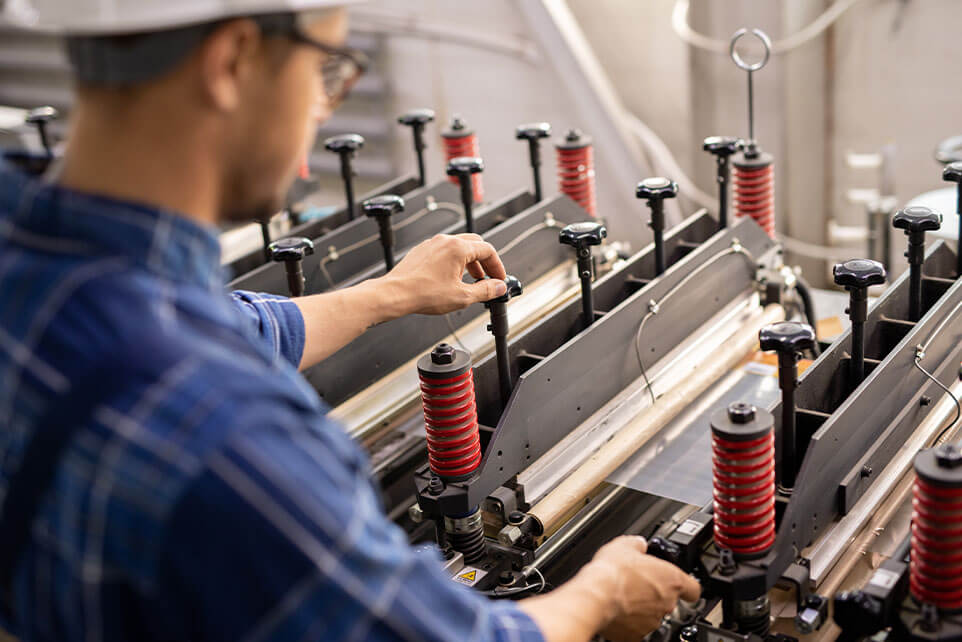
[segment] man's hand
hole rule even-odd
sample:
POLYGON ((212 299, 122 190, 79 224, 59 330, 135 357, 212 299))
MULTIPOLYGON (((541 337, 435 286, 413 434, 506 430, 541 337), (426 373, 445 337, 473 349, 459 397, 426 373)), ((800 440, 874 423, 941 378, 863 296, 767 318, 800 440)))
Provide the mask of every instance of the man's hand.
POLYGON ((637 640, 658 627, 663 617, 671 611, 679 598, 689 601, 696 601, 700 594, 700 584, 676 566, 645 554, 647 546, 644 538, 624 536, 613 540, 600 549, 591 562, 582 568, 574 578, 549 594, 521 601, 521 606, 538 624, 547 639, 552 642, 586 640, 601 631, 610 640, 637 640))
POLYGON ((455 236, 438 235, 414 247, 392 271, 380 279, 391 285, 402 304, 397 316, 414 313, 429 314, 443 314, 464 308, 474 303, 486 301, 502 295, 506 290, 503 280, 506 276, 505 269, 494 247, 475 234, 460 234, 455 236), (465 270, 478 282, 466 285, 462 279, 465 270))

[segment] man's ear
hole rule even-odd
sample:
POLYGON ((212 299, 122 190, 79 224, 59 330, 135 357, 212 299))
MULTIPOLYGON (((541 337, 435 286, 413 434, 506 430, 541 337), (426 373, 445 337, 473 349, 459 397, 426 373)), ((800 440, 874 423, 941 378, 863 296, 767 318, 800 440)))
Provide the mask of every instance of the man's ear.
POLYGON ((202 90, 205 97, 215 109, 222 111, 231 111, 236 110, 241 101, 243 93, 243 84, 253 73, 261 43, 261 32, 256 23, 248 19, 235 19, 217 27, 206 39, 198 52, 202 90))

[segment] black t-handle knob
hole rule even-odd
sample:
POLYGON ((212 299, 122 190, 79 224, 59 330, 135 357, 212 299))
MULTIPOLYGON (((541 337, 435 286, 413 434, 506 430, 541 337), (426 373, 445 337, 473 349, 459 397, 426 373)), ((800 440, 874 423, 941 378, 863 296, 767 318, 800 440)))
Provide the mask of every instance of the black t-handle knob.
POLYGON ((473 208, 473 199, 472 176, 484 171, 484 161, 478 157, 455 157, 449 161, 446 170, 447 175, 458 179, 461 190, 461 198, 465 216, 465 224, 466 232, 474 233, 473 208))
POLYGON ((948 164, 944 167, 942 176, 943 180, 957 183, 957 200, 956 211, 959 216, 959 228, 957 240, 957 276, 962 276, 962 162, 956 161, 948 164))
POLYGON ((925 233, 929 231, 938 230, 941 226, 942 217, 940 213, 923 206, 911 206, 898 211, 893 218, 892 223, 896 229, 903 229, 908 239, 908 247, 905 255, 908 261, 910 268, 909 321, 916 322, 921 318, 922 300, 922 266, 924 261, 925 233))
POLYGON ((718 186, 718 194, 719 230, 728 227, 728 197, 730 178, 730 157, 741 149, 742 142, 739 138, 726 136, 713 136, 703 139, 703 149, 715 156, 717 168, 716 179, 718 186))
POLYGON ((534 190, 536 201, 540 202, 543 197, 542 185, 540 171, 541 160, 540 149, 540 141, 550 136, 551 132, 550 124, 546 122, 538 122, 519 125, 516 129, 515 136, 517 140, 526 140, 528 143, 530 165, 532 169, 533 175, 534 190))
POLYGON ((354 176, 353 165, 353 159, 356 152, 364 146, 366 140, 358 134, 345 134, 327 138, 324 142, 325 149, 339 155, 341 168, 341 174, 345 190, 347 212, 350 220, 354 219, 357 214, 355 207, 353 183, 354 176))
POLYGON ((600 223, 594 222, 583 222, 566 226, 559 233, 559 243, 574 247, 576 252, 578 271, 582 289, 583 327, 587 329, 594 321, 593 294, 592 289, 593 265, 590 247, 600 245, 607 236, 606 227, 600 223))
POLYGON ((778 369, 779 383, 782 393, 782 418, 781 433, 782 455, 779 479, 783 490, 790 492, 794 485, 796 471, 796 443, 795 391, 797 384, 797 361, 801 351, 813 348, 815 341, 815 333, 812 327, 804 323, 792 322, 781 322, 764 326, 759 333, 759 343, 762 351, 775 351, 778 356, 778 369))
POLYGON ((405 203, 402 197, 395 195, 382 195, 367 200, 362 203, 361 207, 367 217, 376 219, 379 229, 380 240, 383 248, 386 271, 392 270, 395 264, 394 255, 394 233, 391 219, 392 215, 404 211, 405 203))
POLYGON ((424 140, 423 134, 426 124, 435 120, 435 111, 425 108, 419 108, 408 111, 398 117, 398 123, 411 128, 418 165, 419 177, 419 185, 423 187, 426 183, 426 178, 423 151, 426 147, 424 140))
POLYGON ((314 244, 310 239, 301 237, 289 237, 272 242, 269 246, 270 259, 275 262, 283 262, 286 268, 289 290, 292 297, 298 297, 304 294, 305 281, 302 264, 304 258, 314 253, 314 244))
POLYGON ((53 151, 51 143, 49 139, 48 126, 49 122, 58 118, 59 114, 57 110, 50 106, 41 106, 33 109, 29 111, 25 119, 26 123, 34 126, 37 130, 42 145, 49 159, 53 157, 53 151))
POLYGON ((868 287, 886 282, 886 270, 882 264, 873 260, 863 259, 855 259, 834 265, 833 270, 834 281, 838 285, 846 288, 851 293, 848 311, 852 330, 851 334, 852 342, 851 350, 850 389, 853 390, 860 385, 864 378, 864 326, 867 316, 868 287))
POLYGON ((677 197, 678 186, 675 182, 663 177, 651 177, 639 182, 636 187, 636 197, 640 199, 646 199, 651 212, 649 224, 653 232, 655 251, 655 266, 656 276, 661 275, 666 270, 663 235, 665 226, 664 209, 664 199, 677 197))
POLYGON ((507 301, 524 293, 521 281, 514 276, 508 275, 504 281, 507 288, 505 294, 483 303, 490 313, 490 324, 486 327, 494 335, 502 408, 507 405, 513 386, 513 380, 507 342, 509 330, 507 310, 507 301))

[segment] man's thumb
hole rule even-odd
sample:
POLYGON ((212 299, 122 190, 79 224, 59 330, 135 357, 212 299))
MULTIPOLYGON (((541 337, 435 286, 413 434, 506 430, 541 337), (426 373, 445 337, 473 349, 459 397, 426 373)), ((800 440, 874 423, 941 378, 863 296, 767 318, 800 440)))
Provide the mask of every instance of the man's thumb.
POLYGON ((504 295, 508 289, 505 282, 499 279, 486 278, 468 286, 475 301, 480 302, 488 301, 504 295))

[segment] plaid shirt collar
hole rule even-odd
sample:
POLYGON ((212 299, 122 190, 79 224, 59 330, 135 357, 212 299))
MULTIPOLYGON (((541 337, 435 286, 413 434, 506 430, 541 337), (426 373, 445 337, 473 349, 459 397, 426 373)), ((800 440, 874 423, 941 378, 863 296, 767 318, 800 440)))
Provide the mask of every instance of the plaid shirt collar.
POLYGON ((20 201, 0 208, 13 212, 11 223, 20 230, 55 237, 81 254, 121 256, 167 281, 199 286, 212 291, 223 291, 225 274, 220 264, 220 248, 215 228, 199 225, 180 214, 146 205, 76 191, 35 180, 14 172, 0 172, 0 194, 18 194, 20 201))

